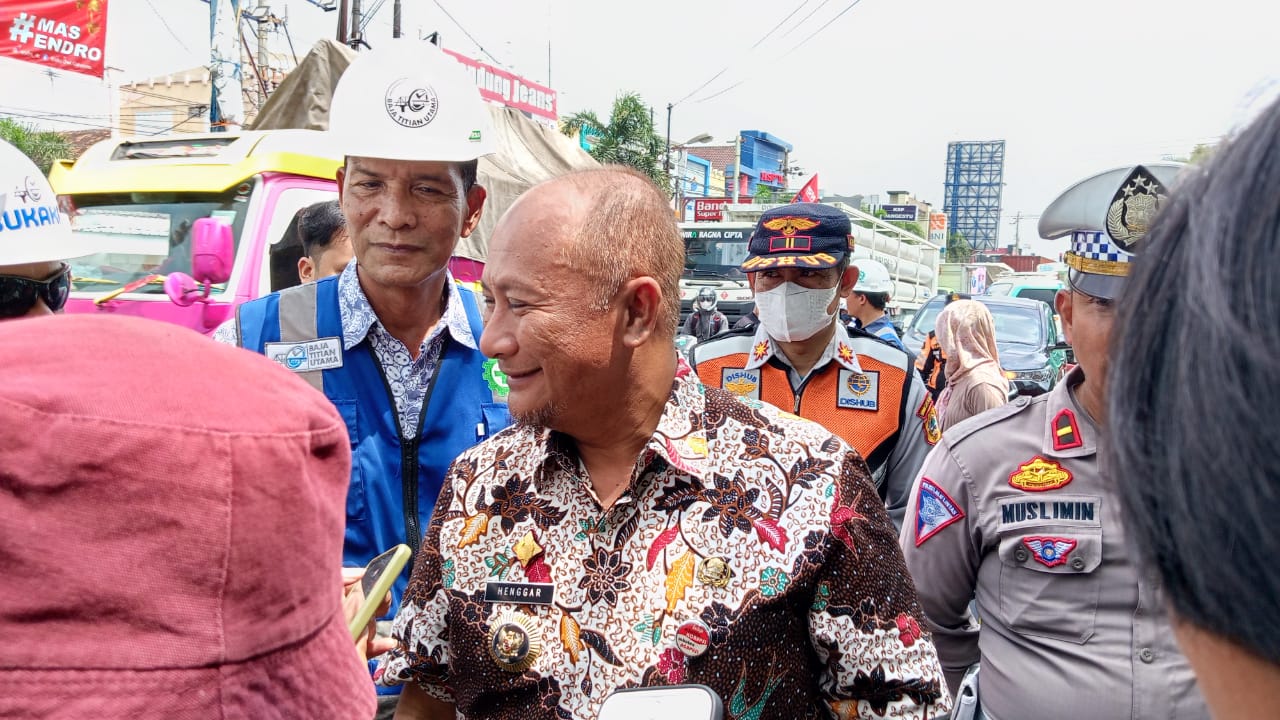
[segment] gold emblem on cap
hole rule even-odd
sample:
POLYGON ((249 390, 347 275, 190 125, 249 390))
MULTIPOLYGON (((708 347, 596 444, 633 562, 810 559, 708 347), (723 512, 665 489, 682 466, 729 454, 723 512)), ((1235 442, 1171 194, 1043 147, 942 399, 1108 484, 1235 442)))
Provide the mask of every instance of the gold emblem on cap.
POLYGON ((513 545, 513 551, 523 567, 527 568, 528 564, 544 550, 537 541, 532 531, 530 531, 513 545))
POLYGON ((808 230, 818 226, 821 223, 808 218, 792 216, 785 216, 787 217, 776 218, 763 222, 762 226, 770 230, 779 231, 785 236, 790 236, 794 235, 798 232, 808 230))
POLYGON ((714 557, 708 557, 702 561, 698 569, 698 578, 701 583, 717 588, 723 588, 727 586, 733 574, 728 562, 724 558, 714 557))
POLYGON ((1135 246, 1145 235, 1157 212, 1164 203, 1163 185, 1144 167, 1139 165, 1131 172, 1115 195, 1107 213, 1106 222, 1107 233, 1123 251, 1132 253, 1135 246))
POLYGON ((510 611, 501 614, 493 622, 489 640, 489 652, 492 658, 501 669, 511 672, 523 672, 534 665, 543 650, 541 639, 537 636, 535 619, 523 613, 510 611))

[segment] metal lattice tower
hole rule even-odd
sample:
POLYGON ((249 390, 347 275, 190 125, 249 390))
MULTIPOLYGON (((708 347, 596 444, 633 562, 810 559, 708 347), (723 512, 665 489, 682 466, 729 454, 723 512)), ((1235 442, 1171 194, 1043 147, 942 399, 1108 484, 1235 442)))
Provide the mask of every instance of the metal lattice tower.
POLYGON ((948 216, 948 233, 959 233, 966 239, 975 252, 997 249, 1003 182, 1003 167, 1005 152, 1005 140, 953 142, 948 144, 944 199, 944 211, 948 216))

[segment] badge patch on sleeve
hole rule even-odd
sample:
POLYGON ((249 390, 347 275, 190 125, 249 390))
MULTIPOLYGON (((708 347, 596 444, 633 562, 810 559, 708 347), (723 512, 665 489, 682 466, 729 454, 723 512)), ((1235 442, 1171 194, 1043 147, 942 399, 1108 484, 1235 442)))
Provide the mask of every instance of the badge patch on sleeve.
POLYGON ((1033 559, 1047 567, 1054 567, 1067 563, 1069 554, 1076 548, 1078 543, 1074 539, 1058 537, 1026 537, 1021 541, 1031 553, 1033 559))
POLYGON ((940 487, 927 477, 922 477, 917 502, 916 526, 915 530, 916 538, 915 543, 917 547, 949 525, 965 517, 964 513, 950 496, 940 487))
POLYGON ((916 413, 917 417, 923 421, 923 429, 927 444, 931 446, 936 445, 942 434, 940 426, 932 396, 927 393, 925 399, 916 413))
POLYGON ((756 370, 749 370, 733 368, 721 368, 721 384, 722 388, 740 397, 759 400, 760 395, 761 373, 756 370))
POLYGON ((298 373, 343 367, 342 343, 340 338, 330 337, 299 343, 266 343, 264 347, 264 355, 287 369, 298 373))
POLYGON ((1070 483, 1073 478, 1072 474, 1059 463, 1037 456, 1020 466, 1010 474, 1008 482, 1012 487, 1029 492, 1043 492, 1059 489, 1070 483))
POLYGON ((878 409, 879 372, 855 372, 845 369, 841 369, 839 375, 837 407, 874 411, 878 409))

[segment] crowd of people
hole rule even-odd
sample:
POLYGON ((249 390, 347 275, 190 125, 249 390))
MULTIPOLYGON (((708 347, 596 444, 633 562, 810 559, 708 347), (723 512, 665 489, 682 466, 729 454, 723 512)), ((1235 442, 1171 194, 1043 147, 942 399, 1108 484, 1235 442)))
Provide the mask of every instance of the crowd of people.
POLYGON ((475 87, 450 58, 424 43, 396 42, 359 55, 334 90, 330 131, 343 156, 337 201, 304 208, 272 261, 274 293, 245 304, 209 341, 181 327, 107 315, 56 316, 71 290, 70 260, 92 251, 70 229, 37 169, 11 147, 0 144, 5 173, 36 179, 0 236, 0 318, 0 382, 0 560, 0 716, 20 718, 594 718, 614 690, 695 683, 711 688, 733 718, 1252 718, 1268 716, 1280 691, 1280 648, 1269 604, 1280 584, 1265 519, 1274 490, 1266 396, 1276 362, 1274 266, 1280 209, 1256 199, 1280 188, 1280 104, 1198 167, 1165 162, 1106 170, 1071 186, 1041 214, 1041 235, 1069 239, 1067 285, 1055 302, 1078 365, 1048 394, 1009 401, 989 310, 963 298, 946 304, 918 361, 905 352, 883 313, 893 285, 884 266, 854 255, 848 216, 824 204, 795 203, 763 212, 742 263, 757 305, 750 324, 730 329, 711 298, 697 298, 690 359, 677 353, 683 247, 664 191, 633 170, 609 166, 562 176, 528 190, 495 226, 478 294, 453 281, 447 265, 457 240, 475 230, 486 201, 476 163, 493 150, 493 132, 475 87), (382 621, 347 630, 363 598, 357 569, 400 542, 412 548, 411 568, 393 584, 382 621))

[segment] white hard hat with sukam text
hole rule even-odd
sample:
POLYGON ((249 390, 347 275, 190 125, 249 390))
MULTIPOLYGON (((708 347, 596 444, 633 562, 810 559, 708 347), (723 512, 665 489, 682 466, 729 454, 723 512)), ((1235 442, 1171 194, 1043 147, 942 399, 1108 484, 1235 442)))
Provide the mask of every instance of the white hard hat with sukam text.
POLYGON ((457 60, 427 42, 399 39, 381 43, 377 48, 360 53, 339 79, 331 102, 329 128, 338 151, 347 156, 416 161, 459 162, 471 161, 495 151, 495 139, 491 119, 475 83, 457 60))
POLYGON ((0 141, 0 265, 14 265, 72 259, 96 252, 93 245, 72 232, 70 220, 59 211, 58 200, 44 175, 34 163, 18 149, 4 141, 0 141))

